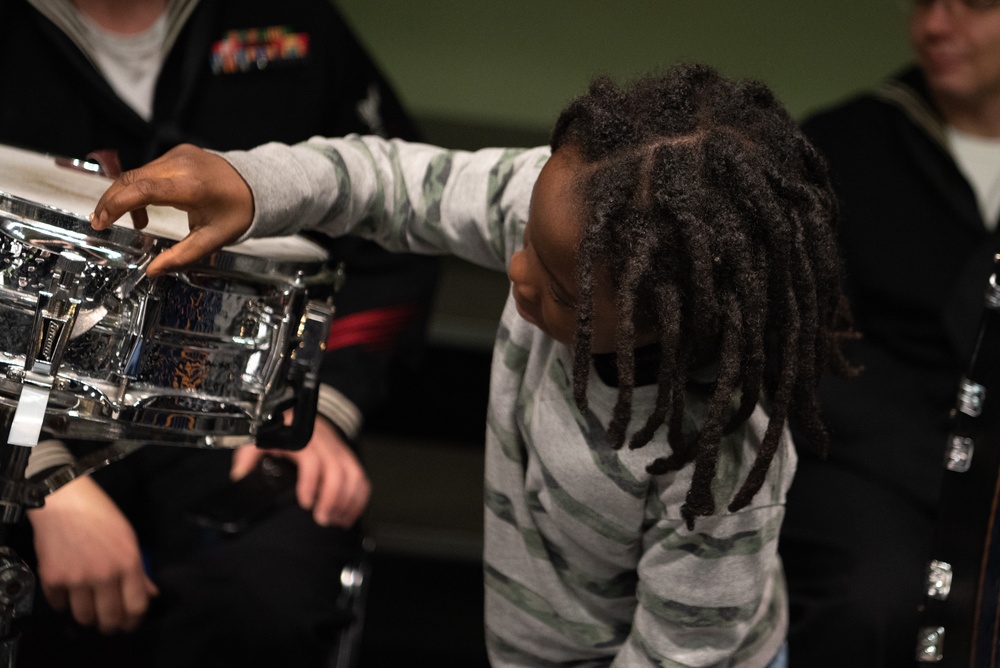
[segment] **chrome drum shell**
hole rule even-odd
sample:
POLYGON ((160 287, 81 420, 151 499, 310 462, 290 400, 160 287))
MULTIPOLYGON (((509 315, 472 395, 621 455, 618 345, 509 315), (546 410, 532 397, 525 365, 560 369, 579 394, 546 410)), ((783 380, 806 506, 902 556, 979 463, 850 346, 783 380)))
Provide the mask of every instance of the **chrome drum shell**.
POLYGON ((175 241, 121 226, 95 232, 83 216, 0 191, 0 416, 9 426, 24 383, 33 381, 29 362, 33 343, 32 331, 44 295, 53 290, 53 276, 65 275, 60 258, 76 257, 74 284, 79 302, 64 351, 46 376, 50 394, 42 428, 56 437, 185 445, 197 447, 232 447, 254 441, 260 426, 272 419, 295 398, 302 375, 315 375, 333 308, 325 298, 333 279, 324 250, 303 238, 281 239, 284 251, 271 254, 241 252, 239 245, 226 249, 181 272, 149 279, 143 272, 150 259, 175 241))

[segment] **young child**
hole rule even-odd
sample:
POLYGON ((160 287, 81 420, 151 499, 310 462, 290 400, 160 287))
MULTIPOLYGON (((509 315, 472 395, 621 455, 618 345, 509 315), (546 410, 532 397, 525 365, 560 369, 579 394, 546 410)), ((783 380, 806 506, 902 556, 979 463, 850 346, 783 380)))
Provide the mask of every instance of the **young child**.
POLYGON ((548 149, 458 152, 367 137, 315 139, 295 147, 272 145, 221 157, 187 148, 123 177, 104 195, 93 216, 98 228, 147 203, 171 204, 189 211, 193 234, 149 267, 155 275, 242 236, 284 234, 307 228, 368 236, 392 249, 451 254, 508 273, 512 284, 495 345, 487 430, 485 540, 486 624, 491 661, 498 666, 600 665, 779 666, 787 623, 784 582, 775 546, 796 459, 784 425, 791 414, 823 442, 815 398, 816 379, 828 364, 847 370, 837 344, 844 312, 834 231, 835 204, 823 162, 765 85, 726 80, 707 67, 688 65, 622 88, 600 79, 560 115, 548 149))

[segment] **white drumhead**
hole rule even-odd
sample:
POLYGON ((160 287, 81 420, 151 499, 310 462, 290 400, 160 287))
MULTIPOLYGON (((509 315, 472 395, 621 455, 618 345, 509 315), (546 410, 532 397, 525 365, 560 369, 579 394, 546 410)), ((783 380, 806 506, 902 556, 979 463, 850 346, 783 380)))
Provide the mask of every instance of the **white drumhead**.
MULTIPOLYGON (((110 185, 111 180, 97 174, 57 165, 54 156, 38 153, 0 144, 0 192, 13 195, 85 218, 89 216, 100 197, 110 185)), ((282 237, 253 239, 227 247, 227 251, 294 262, 325 261, 328 256, 322 247, 302 237, 288 236, 282 237)), ((149 225, 142 232, 174 241, 184 238, 188 230, 187 214, 171 207, 148 206, 149 225)), ((114 224, 132 228, 131 219, 126 216, 114 224)))

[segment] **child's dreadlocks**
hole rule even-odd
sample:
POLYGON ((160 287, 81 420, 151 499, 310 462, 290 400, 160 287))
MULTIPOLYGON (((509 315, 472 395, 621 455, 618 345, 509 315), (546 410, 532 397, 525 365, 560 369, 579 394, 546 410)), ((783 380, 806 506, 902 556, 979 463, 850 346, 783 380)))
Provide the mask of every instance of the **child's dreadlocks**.
POLYGON ((678 469, 694 459, 693 481, 682 510, 688 524, 715 511, 711 489, 722 435, 745 421, 763 396, 768 401, 771 417, 751 472, 729 505, 730 512, 746 506, 761 487, 790 411, 795 414, 810 437, 824 449, 827 437, 820 420, 816 392, 819 376, 828 366, 845 374, 851 371, 840 352, 838 340, 849 326, 834 229, 836 205, 824 162, 767 87, 757 82, 733 82, 705 66, 678 66, 661 76, 644 79, 625 89, 601 78, 558 117, 551 141, 552 149, 575 147, 589 171, 580 185, 587 219, 579 251, 579 308, 574 367, 574 391, 577 405, 585 411, 592 328, 593 268, 604 264, 613 280, 619 317, 616 340, 619 393, 609 430, 611 442, 621 448, 633 408, 635 324, 651 324, 658 334, 660 349, 657 405, 644 426, 631 435, 630 448, 643 447, 669 416, 668 435, 673 454, 656 460, 647 468, 654 475, 678 469), (692 370, 716 362, 718 369, 704 424, 692 443, 681 434, 686 390, 692 370), (739 408, 730 416, 726 410, 734 396, 740 396, 739 408))

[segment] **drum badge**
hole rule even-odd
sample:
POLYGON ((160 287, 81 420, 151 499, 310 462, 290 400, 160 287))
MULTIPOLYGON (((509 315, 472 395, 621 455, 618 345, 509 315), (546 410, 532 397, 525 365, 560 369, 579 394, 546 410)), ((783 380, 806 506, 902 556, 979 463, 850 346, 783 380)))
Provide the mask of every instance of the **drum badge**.
POLYGON ((262 70, 269 68, 301 64, 307 59, 309 48, 309 34, 291 32, 287 26, 271 26, 263 28, 251 28, 226 31, 223 38, 212 45, 210 63, 213 74, 231 74, 262 70))

